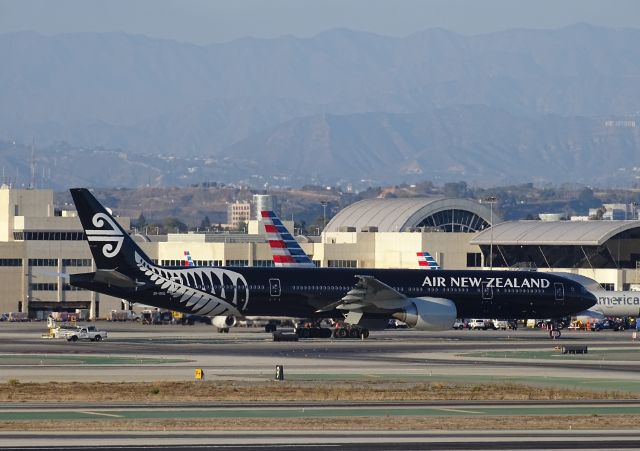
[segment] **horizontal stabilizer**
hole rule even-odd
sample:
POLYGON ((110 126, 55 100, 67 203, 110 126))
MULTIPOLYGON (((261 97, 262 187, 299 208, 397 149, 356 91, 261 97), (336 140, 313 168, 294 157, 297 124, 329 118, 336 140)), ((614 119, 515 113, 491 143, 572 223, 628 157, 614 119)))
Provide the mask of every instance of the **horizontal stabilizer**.
POLYGON ((59 277, 68 280, 70 279, 70 275, 71 274, 67 273, 48 271, 44 271, 34 270, 33 273, 33 277, 36 278, 39 276, 48 277, 59 277))
POLYGON ((135 288, 140 285, 137 281, 130 277, 117 271, 113 270, 96 270, 94 277, 94 281, 108 285, 110 285, 121 288, 135 288))

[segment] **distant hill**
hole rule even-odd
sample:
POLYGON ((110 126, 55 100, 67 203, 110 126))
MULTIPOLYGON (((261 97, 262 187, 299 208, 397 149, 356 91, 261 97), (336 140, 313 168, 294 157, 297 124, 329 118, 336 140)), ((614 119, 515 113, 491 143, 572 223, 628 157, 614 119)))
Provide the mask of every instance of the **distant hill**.
MULTIPOLYGON (((435 29, 398 38, 340 29, 330 30, 310 38, 243 39, 205 47, 118 33, 73 33, 48 37, 29 32, 0 34, 0 140, 29 148, 33 142, 38 151, 64 162, 63 169, 74 173, 64 185, 92 173, 88 165, 93 160, 76 152, 80 149, 116 149, 120 159, 109 163, 114 173, 96 170, 90 178, 102 185, 113 185, 144 179, 153 183, 182 183, 205 176, 228 180, 246 180, 249 171, 265 170, 272 174, 296 169, 295 177, 317 174, 316 180, 372 179, 396 182, 413 175, 476 179, 495 178, 554 179, 557 165, 570 164, 558 173, 573 177, 619 180, 617 169, 636 164, 637 132, 623 127, 601 127, 606 120, 640 120, 640 30, 603 28, 580 24, 555 30, 513 30, 470 37, 435 29), (162 154, 173 157, 172 163, 156 163, 146 156, 162 154), (200 164, 205 159, 216 163, 200 164)), ((7 173, 25 173, 24 165, 11 154, 0 155, 7 173)))
POLYGON ((465 180, 484 187, 496 183, 517 183, 523 180, 558 183, 570 180, 593 184, 619 179, 630 181, 640 174, 640 127, 618 127, 601 119, 585 118, 569 118, 556 115, 518 116, 487 106, 462 106, 439 109, 430 112, 401 114, 369 113, 346 115, 319 115, 293 120, 239 142, 227 149, 227 156, 253 173, 272 176, 295 175, 328 181, 337 180, 370 179, 377 183, 393 183, 426 179, 442 183, 451 180, 465 180))

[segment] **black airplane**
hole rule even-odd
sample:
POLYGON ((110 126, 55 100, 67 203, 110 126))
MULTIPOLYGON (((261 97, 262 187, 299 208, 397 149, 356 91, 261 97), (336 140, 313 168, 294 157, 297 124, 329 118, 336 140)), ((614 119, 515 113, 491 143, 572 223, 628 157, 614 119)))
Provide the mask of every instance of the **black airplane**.
POLYGON ((87 189, 71 189, 71 193, 97 268, 95 272, 70 275, 70 285, 148 305, 180 312, 215 317, 234 316, 256 316, 340 319, 363 330, 383 328, 393 317, 418 330, 449 330, 457 317, 468 317, 515 319, 564 317, 586 310, 596 303, 596 298, 579 283, 558 275, 526 271, 518 271, 369 269, 289 267, 165 267, 154 264, 87 189))

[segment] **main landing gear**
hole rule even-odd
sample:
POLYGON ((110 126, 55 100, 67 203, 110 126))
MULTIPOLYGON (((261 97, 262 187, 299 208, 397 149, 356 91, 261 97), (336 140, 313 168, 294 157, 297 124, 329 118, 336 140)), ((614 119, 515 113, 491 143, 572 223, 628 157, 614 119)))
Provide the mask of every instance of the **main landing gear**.
POLYGON ((310 323, 304 323, 297 326, 295 332, 300 339, 309 338, 318 338, 357 339, 366 339, 369 335, 369 330, 358 326, 340 323, 337 323, 335 329, 331 329, 322 327, 318 324, 310 323))
POLYGON ((343 324, 338 323, 336 327, 333 332, 333 337, 338 338, 365 339, 369 337, 369 330, 355 325, 343 324))

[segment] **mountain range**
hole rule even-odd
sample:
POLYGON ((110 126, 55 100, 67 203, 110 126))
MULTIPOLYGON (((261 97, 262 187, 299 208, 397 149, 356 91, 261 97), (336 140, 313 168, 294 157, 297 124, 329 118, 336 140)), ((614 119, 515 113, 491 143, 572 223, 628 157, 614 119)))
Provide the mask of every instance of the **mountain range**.
POLYGON ((330 30, 310 38, 240 39, 232 42, 201 46, 120 33, 77 33, 49 36, 28 32, 0 34, 0 161, 6 174, 29 174, 30 148, 38 165, 54 173, 47 177, 53 187, 86 182, 95 186, 132 186, 187 183, 208 180, 254 183, 394 183, 424 179, 437 181, 464 180, 480 184, 528 180, 537 182, 632 183, 640 166, 638 121, 640 114, 640 30, 603 28, 580 24, 554 30, 517 29, 469 37, 436 28, 400 38, 340 29, 330 30))

